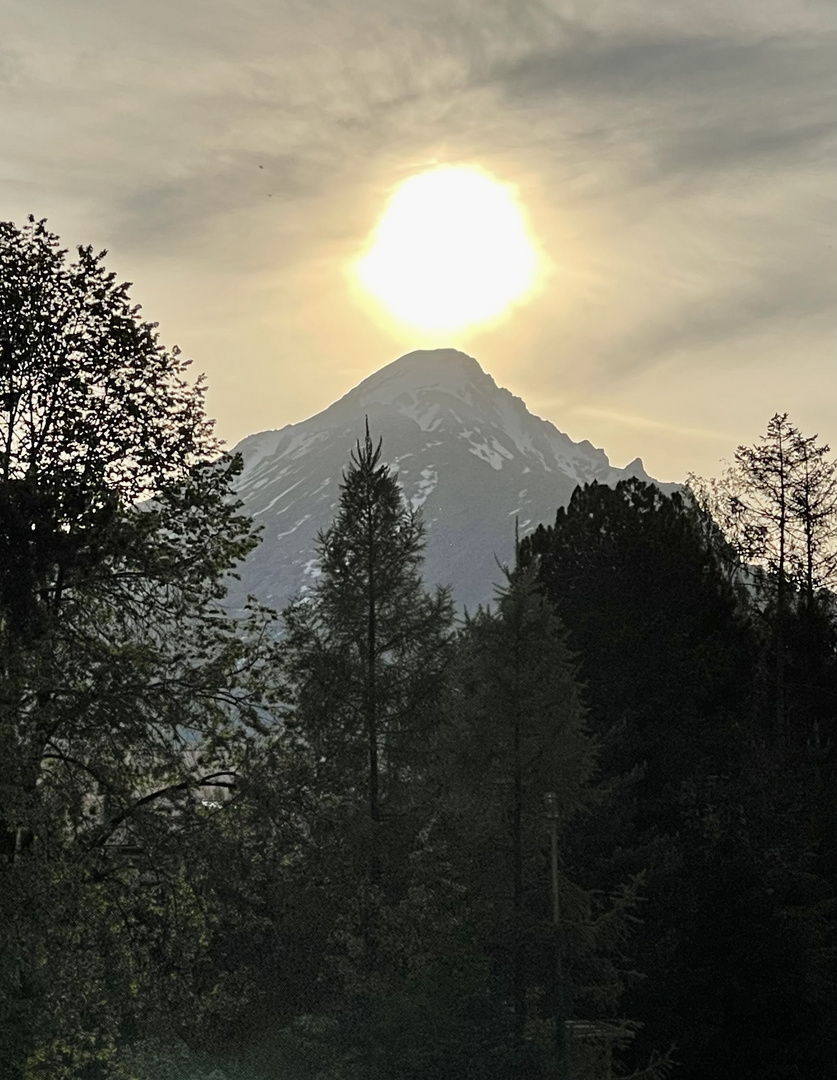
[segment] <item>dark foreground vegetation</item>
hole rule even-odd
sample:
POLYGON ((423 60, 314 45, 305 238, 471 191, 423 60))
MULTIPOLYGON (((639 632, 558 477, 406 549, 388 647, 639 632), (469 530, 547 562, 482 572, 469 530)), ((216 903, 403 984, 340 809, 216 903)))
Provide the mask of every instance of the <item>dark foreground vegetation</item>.
POLYGON ((777 414, 757 447, 741 448, 725 476, 670 497, 636 481, 580 488, 553 523, 521 541, 492 608, 456 621, 449 594, 421 584, 423 532, 369 434, 348 459, 337 517, 320 539, 318 588, 277 618, 257 605, 232 619, 221 609, 225 577, 258 540, 230 494, 239 463, 220 454, 202 410, 202 392, 89 248, 70 263, 42 222, 0 225, 0 1076, 5 1080, 486 1080, 675 1076, 684 1080, 821 1080, 837 1075, 835 968, 837 619, 834 602, 834 467, 825 448, 777 414))

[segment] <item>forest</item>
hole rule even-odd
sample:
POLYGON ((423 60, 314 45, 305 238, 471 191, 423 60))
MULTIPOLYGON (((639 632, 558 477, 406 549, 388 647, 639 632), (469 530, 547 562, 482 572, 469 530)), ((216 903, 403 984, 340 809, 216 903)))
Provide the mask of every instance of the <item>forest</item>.
POLYGON ((0 1077, 4 1080, 658 1080, 826 1080, 837 1075, 837 838, 837 585, 835 464, 829 447, 778 412, 715 480, 694 476, 674 495, 634 480, 579 487, 552 521, 516 541, 513 564, 499 569, 495 603, 459 617, 447 589, 422 582, 423 520, 406 503, 374 430, 348 450, 337 513, 313 551, 321 570, 314 589, 277 614, 252 600, 244 614, 224 609, 225 582, 260 538, 233 495, 241 461, 223 453, 204 410, 204 388, 89 246, 69 258, 43 220, 22 227, 0 222, 0 1077))

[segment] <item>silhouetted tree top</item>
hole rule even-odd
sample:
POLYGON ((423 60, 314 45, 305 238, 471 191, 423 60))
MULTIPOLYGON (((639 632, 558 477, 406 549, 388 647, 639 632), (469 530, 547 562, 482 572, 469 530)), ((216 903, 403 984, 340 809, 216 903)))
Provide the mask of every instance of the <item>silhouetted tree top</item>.
POLYGON ((521 542, 521 563, 537 563, 539 580, 570 633, 570 644, 580 657, 594 729, 600 732, 619 726, 624 730, 618 767, 627 770, 647 760, 653 787, 668 783, 695 753, 702 753, 723 730, 721 718, 747 706, 751 689, 748 674, 753 661, 751 642, 736 586, 729 580, 723 539, 709 517, 678 492, 668 497, 655 486, 630 478, 612 488, 594 483, 576 489, 568 506, 558 510, 554 526, 542 527, 521 542))
POLYGON ((819 588, 833 588, 837 579, 837 467, 829 445, 819 441, 818 435, 806 436, 789 421, 788 413, 776 414, 768 422, 766 431, 753 446, 738 445, 732 462, 719 477, 707 480, 692 473, 687 479, 700 505, 712 514, 743 560, 763 567, 783 585, 790 581, 799 587, 809 604, 819 588))
POLYGON ((232 459, 219 459, 211 421, 205 416, 203 379, 190 383, 185 377, 189 361, 160 344, 155 323, 143 321, 127 290, 104 266, 105 253, 81 246, 73 262, 44 222, 30 218, 22 228, 0 221, 0 620, 8 616, 17 632, 40 623, 47 606, 54 606, 66 589, 108 562, 134 560, 130 573, 141 577, 165 553, 167 571, 181 572, 181 582, 205 583, 223 573, 252 546, 249 522, 235 515, 229 485, 238 467, 232 459), (198 526, 200 506, 207 514, 198 526), (143 500, 143 514, 132 509, 143 500))
POLYGON ((70 262, 56 235, 31 216, 22 229, 9 222, 0 222, 0 482, 36 476, 40 482, 66 488, 107 489, 132 502, 178 477, 195 461, 218 453, 203 406, 204 390, 202 378, 191 384, 183 377, 190 362, 181 358, 178 348, 168 350, 158 341, 157 324, 141 320, 139 306, 131 303, 126 282, 121 284, 104 267, 105 250, 96 254, 91 247, 78 246, 76 259, 70 262))

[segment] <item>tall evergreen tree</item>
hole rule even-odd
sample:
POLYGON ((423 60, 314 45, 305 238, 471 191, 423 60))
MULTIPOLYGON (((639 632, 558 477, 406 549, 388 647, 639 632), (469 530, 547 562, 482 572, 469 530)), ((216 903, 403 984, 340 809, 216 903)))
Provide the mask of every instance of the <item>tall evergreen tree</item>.
POLYGON ((794 709, 795 688, 788 682, 794 668, 794 639, 811 637, 811 624, 821 623, 828 599, 819 591, 834 587, 837 570, 837 470, 828 445, 818 443, 817 436, 806 437, 789 421, 788 414, 775 414, 768 422, 766 433, 752 446, 739 445, 732 464, 719 478, 708 481, 693 475, 688 479, 700 504, 715 517, 741 559, 756 572, 755 585, 759 597, 758 610, 767 618, 770 631, 774 683, 772 697, 776 736, 786 738, 789 713, 794 709))
POLYGON ((621 812, 578 831, 574 855, 599 883, 645 867, 649 875, 637 964, 648 976, 628 994, 629 1011, 647 1026, 635 1043, 635 1052, 675 1039, 684 1077, 791 1077, 790 1060, 805 1061, 811 1076, 833 1059, 833 1041, 822 1020, 833 1002, 833 985, 826 974, 833 930, 833 891, 826 878, 830 832, 815 822, 834 801, 817 794, 817 771, 807 753, 778 754, 756 722, 760 710, 759 609, 749 605, 739 558, 706 511, 680 495, 671 497, 631 480, 612 489, 593 486, 578 490, 552 529, 542 529, 522 544, 524 560, 540 556, 540 579, 568 628, 589 685, 591 725, 601 736, 606 777, 641 769, 639 781, 624 785, 621 812), (601 842, 608 829, 621 850, 615 862, 602 857, 601 842), (748 939, 745 965, 739 943, 748 939))
POLYGON ((442 763, 448 769, 448 797, 444 815, 464 878, 480 945, 503 973, 515 1015, 515 1039, 519 1049, 535 1047, 537 1030, 551 1031, 554 1044, 544 1059, 566 1069, 574 1046, 565 1038, 573 1017, 597 1021, 617 1015, 621 981, 616 953, 622 952, 637 882, 603 899, 580 887, 567 854, 567 838, 598 799, 593 780, 597 748, 587 726, 575 659, 568 646, 566 632, 538 585, 535 566, 508 571, 506 585, 498 591, 496 607, 467 618, 460 636, 454 717, 442 763), (550 866, 548 801, 551 805, 560 863, 555 881, 550 866))
POLYGON ((499 867, 495 857, 486 865, 506 900, 500 903, 511 968, 511 980, 518 1039, 522 1041, 526 1016, 527 984, 531 981, 532 933, 539 921, 532 909, 532 896, 544 891, 543 867, 539 867, 541 880, 534 880, 544 837, 544 796, 549 792, 557 795, 560 817, 566 825, 583 803, 593 769, 593 744, 587 732, 573 662, 566 645, 566 635, 547 601, 536 590, 533 572, 510 572, 507 587, 499 591, 496 611, 481 610, 466 622, 461 638, 460 697, 458 710, 461 743, 451 764, 459 774, 458 787, 462 788, 467 778, 471 798, 484 803, 476 815, 485 822, 506 819, 506 828, 489 840, 503 860, 499 867))
POLYGON ((520 544, 522 562, 538 559, 539 580, 569 632, 570 644, 579 656, 582 678, 587 683, 591 726, 604 740, 602 761, 610 774, 626 773, 645 762, 641 811, 649 820, 660 810, 657 800, 671 792, 699 759, 720 764, 726 760, 733 721, 752 707, 753 647, 736 586, 729 581, 724 565, 723 539, 709 517, 678 492, 667 497, 657 487, 631 479, 612 488, 594 483, 576 489, 568 507, 559 509, 553 527, 540 527, 520 544))
POLYGON ((341 485, 339 509, 333 524, 317 538, 320 572, 315 591, 286 609, 288 675, 296 689, 298 722, 317 754, 320 773, 341 791, 364 788, 369 819, 378 822, 421 765, 438 718, 437 707, 449 654, 452 608, 448 592, 440 587, 433 596, 425 591, 420 574, 425 531, 419 513, 406 505, 393 472, 381 460, 381 442, 374 446, 367 424, 363 445, 359 441, 341 485))
POLYGON ((587 687, 590 726, 600 739, 603 780, 612 786, 614 798, 575 830, 569 843, 587 886, 612 888, 627 875, 647 871, 648 901, 644 906, 645 923, 637 933, 637 965, 648 977, 632 986, 627 997, 629 1013, 648 1026, 636 1042, 636 1054, 667 1043, 673 1036, 657 1021, 671 999, 670 955, 680 931, 679 914, 668 901, 679 880, 680 785, 698 775, 734 769, 740 746, 738 731, 752 704, 752 644, 717 528, 681 495, 666 496, 655 487, 632 479, 611 488, 595 484, 576 489, 569 505, 557 512, 554 526, 540 529, 521 543, 521 562, 536 562, 540 583, 567 629, 587 687))
POLYGON ((319 798, 307 849, 312 874, 330 882, 336 913, 331 946, 333 957, 332 981, 364 993, 398 983, 410 934, 399 941, 386 928, 411 887, 411 855, 430 814, 427 787, 451 647, 453 608, 446 589, 428 594, 419 576, 425 535, 420 515, 404 502, 395 476, 381 460, 381 443, 374 445, 367 426, 364 440, 356 446, 341 485, 339 510, 331 527, 318 536, 320 575, 313 593, 285 609, 284 669, 289 685, 301 758, 310 764, 310 786, 319 798))

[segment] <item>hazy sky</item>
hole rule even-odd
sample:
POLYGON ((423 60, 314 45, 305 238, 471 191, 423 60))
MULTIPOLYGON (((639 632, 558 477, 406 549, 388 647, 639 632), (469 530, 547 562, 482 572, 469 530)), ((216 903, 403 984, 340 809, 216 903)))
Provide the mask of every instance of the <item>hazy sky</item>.
POLYGON ((0 0, 0 220, 46 217, 66 246, 87 243, 110 250, 108 261, 170 344, 177 343, 210 378, 209 407, 226 441, 307 418, 402 352, 434 342, 384 322, 351 284, 346 268, 360 254, 390 193, 407 177, 436 163, 477 165, 513 187, 550 269, 535 297, 491 329, 448 336, 444 342, 474 354, 488 372, 576 440, 588 438, 620 466, 639 454, 653 476, 680 480, 688 469, 712 475, 739 442, 753 442, 776 410, 834 445, 835 376, 835 21, 832 4, 797 0, 588 0, 584 4, 506 0, 0 0))

